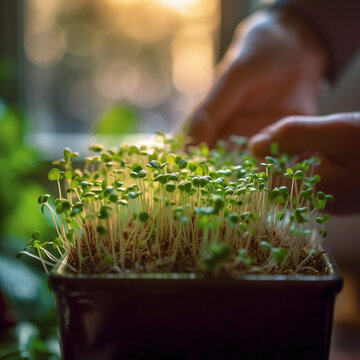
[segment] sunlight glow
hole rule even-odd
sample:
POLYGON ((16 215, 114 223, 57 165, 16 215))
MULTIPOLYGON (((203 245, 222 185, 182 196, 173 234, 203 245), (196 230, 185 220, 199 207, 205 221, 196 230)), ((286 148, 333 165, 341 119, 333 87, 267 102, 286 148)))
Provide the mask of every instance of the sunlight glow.
POLYGON ((29 63, 29 76, 36 79, 35 85, 27 88, 34 118, 43 119, 37 123, 53 128, 77 127, 80 131, 89 127, 105 109, 115 103, 127 104, 145 115, 142 128, 153 132, 156 127, 168 130, 187 116, 193 105, 207 93, 212 83, 220 20, 220 0, 43 0, 25 0, 25 29, 24 40, 25 54, 29 63), (51 117, 56 118, 57 125, 48 123, 51 117), (52 114, 52 106, 57 107, 52 114))
POLYGON ((190 7, 195 4, 199 2, 201 0, 155 0, 158 1, 158 2, 168 6, 173 7, 180 11, 185 11, 190 7))

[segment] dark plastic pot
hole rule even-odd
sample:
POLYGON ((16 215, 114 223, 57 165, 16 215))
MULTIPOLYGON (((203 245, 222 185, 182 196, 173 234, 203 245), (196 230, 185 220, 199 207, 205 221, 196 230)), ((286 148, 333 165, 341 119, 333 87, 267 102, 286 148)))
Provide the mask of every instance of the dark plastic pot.
POLYGON ((245 276, 235 279, 202 279, 192 275, 175 275, 81 276, 61 274, 61 267, 49 276, 49 284, 55 294, 58 310, 63 360, 152 359, 301 359, 328 359, 329 352, 334 301, 342 285, 342 278, 331 260, 324 254, 324 265, 329 268, 329 275, 319 276, 245 276))

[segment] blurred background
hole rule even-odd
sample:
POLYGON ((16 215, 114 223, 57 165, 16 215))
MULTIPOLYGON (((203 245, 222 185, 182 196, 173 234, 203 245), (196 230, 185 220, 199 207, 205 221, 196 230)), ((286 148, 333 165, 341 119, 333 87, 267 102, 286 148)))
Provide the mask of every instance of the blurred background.
POLYGON ((23 17, 24 66, 23 99, 29 115, 34 121, 35 138, 45 147, 50 138, 57 142, 67 135, 85 136, 94 131, 126 133, 151 133, 156 129, 171 130, 203 96, 211 85, 213 69, 219 50, 220 0, 80 0, 74 1, 52 0, 29 0, 24 2, 23 17), (115 129, 109 129, 113 117, 123 120, 114 122, 115 129), (99 129, 97 121, 108 117, 99 129))
MULTIPOLYGON (((214 68, 230 42, 235 26, 245 17, 257 8, 268 5, 271 1, 249 0, 0 0, 0 315, 0 359, 59 359, 59 354, 53 298, 47 288, 46 278, 38 264, 28 259, 15 258, 35 230, 40 230, 44 237, 54 235, 49 221, 41 213, 37 203, 38 195, 51 190, 45 180, 51 160, 60 157, 64 146, 83 153, 94 135, 111 142, 111 135, 117 134, 133 140, 158 130, 169 132, 179 127, 181 122, 208 91, 212 83, 214 68)), ((346 328, 360 322, 358 292, 360 251, 357 226, 360 216, 335 217, 329 226, 329 243, 346 277, 346 287, 338 303, 336 323, 346 328)), ((358 56, 344 73, 335 88, 324 90, 321 113, 359 110, 358 96, 360 89, 360 61, 358 56)), ((347 337, 339 340, 347 348, 347 337)))

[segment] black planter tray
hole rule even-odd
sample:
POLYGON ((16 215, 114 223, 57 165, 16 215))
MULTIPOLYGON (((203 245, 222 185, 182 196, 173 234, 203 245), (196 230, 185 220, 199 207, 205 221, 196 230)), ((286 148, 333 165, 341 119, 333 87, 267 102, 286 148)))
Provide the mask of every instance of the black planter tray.
POLYGON ((49 276, 50 288, 54 291, 58 308, 63 360, 152 359, 315 359, 327 359, 329 354, 334 301, 342 286, 342 279, 333 259, 329 260, 329 255, 323 254, 324 264, 328 269, 328 274, 320 276, 245 275, 235 279, 201 278, 193 274, 141 274, 93 276, 62 274, 63 265, 49 276))

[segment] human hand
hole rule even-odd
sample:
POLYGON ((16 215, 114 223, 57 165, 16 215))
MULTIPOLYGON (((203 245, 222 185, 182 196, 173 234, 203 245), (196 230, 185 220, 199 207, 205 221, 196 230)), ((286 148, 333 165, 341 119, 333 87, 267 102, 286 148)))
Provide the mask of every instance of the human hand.
POLYGON ((360 112, 355 113, 342 113, 325 116, 293 116, 287 117, 266 128, 249 140, 250 151, 256 156, 261 157, 269 155, 271 143, 278 143, 280 151, 290 154, 296 154, 306 157, 317 155, 322 159, 322 163, 315 169, 322 179, 320 185, 322 190, 335 196, 335 202, 328 207, 330 211, 345 213, 360 212, 360 112))
POLYGON ((264 127, 290 114, 312 115, 317 113, 317 103, 319 91, 319 81, 322 77, 326 66, 326 58, 325 53, 310 30, 295 16, 287 13, 274 12, 257 13, 240 24, 232 45, 218 67, 217 81, 204 101, 189 119, 189 133, 196 143, 203 141, 213 147, 219 138, 226 139, 229 135, 236 134, 250 137, 264 127))

